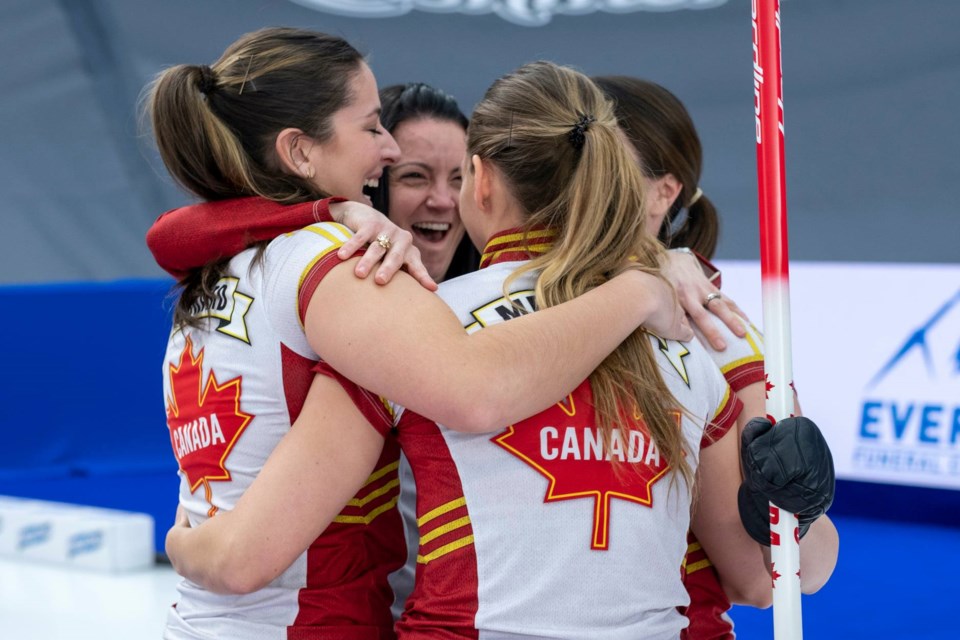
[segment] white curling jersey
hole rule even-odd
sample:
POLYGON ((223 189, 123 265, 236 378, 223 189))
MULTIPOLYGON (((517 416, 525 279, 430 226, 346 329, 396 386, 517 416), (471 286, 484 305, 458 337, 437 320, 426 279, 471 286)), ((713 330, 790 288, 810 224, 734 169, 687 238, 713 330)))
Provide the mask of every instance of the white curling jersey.
MULTIPOLYGON (((217 298, 211 306, 194 306, 193 316, 202 319, 202 327, 174 330, 169 339, 163 371, 168 428, 181 479, 180 500, 195 527, 221 510, 230 510, 254 480, 271 452, 298 416, 320 357, 309 346, 302 324, 307 305, 325 274, 340 262, 335 252, 351 233, 346 228, 332 223, 318 223, 271 241, 260 260, 253 248, 236 255, 216 287, 217 298)), ((320 638, 339 640, 393 637, 392 594, 386 578, 405 558, 401 523, 396 509, 398 448, 394 438, 388 436, 385 450, 370 481, 304 554, 267 587, 248 595, 217 595, 185 579, 179 585, 179 601, 170 612, 164 638, 229 638, 233 640, 320 638)), ((387 435, 391 425, 384 407, 378 430, 387 435)))
POLYGON ((724 351, 717 351, 710 346, 708 341, 696 326, 694 328, 695 334, 722 373, 734 392, 738 392, 751 384, 765 380, 764 368, 763 337, 759 330, 748 321, 743 319, 746 326, 746 335, 742 338, 737 336, 722 322, 715 320, 715 324, 727 346, 724 351))
MULTIPOLYGON (((492 434, 461 434, 397 406, 399 439, 416 481, 416 514, 420 540, 415 587, 397 627, 398 638, 477 638, 485 640, 554 638, 620 640, 677 639, 687 620, 676 609, 688 603, 679 570, 685 554, 691 500, 690 489, 680 476, 672 474, 641 424, 625 440, 617 435, 606 444, 595 426, 590 385, 585 381, 571 394, 544 412, 492 434)), ((651 337, 651 344, 667 387, 687 412, 675 415, 685 438, 689 463, 695 471, 701 446, 708 446, 732 427, 741 407, 713 362, 698 343, 683 344, 651 337)), ((534 276, 528 274, 513 282, 509 301, 503 295, 503 282, 530 254, 541 253, 549 246, 550 232, 537 230, 527 237, 510 231, 495 237, 485 252, 481 271, 441 284, 441 294, 470 333, 534 310, 534 276)))

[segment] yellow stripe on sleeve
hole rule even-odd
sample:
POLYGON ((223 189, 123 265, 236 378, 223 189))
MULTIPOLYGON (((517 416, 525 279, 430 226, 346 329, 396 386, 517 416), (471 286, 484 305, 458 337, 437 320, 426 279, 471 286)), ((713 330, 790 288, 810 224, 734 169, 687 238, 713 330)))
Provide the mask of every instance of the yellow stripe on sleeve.
POLYGON ((368 525, 376 518, 386 512, 396 507, 399 495, 389 501, 372 510, 368 513, 362 516, 357 516, 337 515, 332 522, 350 524, 363 524, 368 525))
POLYGON ((417 564, 426 564, 438 558, 457 550, 470 545, 474 542, 474 537, 472 534, 440 547, 433 551, 425 555, 417 555, 417 564))
POLYGON ((421 535, 420 544, 424 545, 442 535, 451 531, 461 528, 470 524, 470 520, 469 516, 466 516, 452 521, 446 524, 436 528, 425 534, 421 535))
POLYGON ((464 497, 462 497, 442 505, 432 510, 419 518, 417 522, 419 526, 421 526, 430 521, 442 515, 460 507, 465 506, 466 502, 464 497))
POLYGON ((398 478, 371 492, 362 498, 355 498, 350 500, 347 504, 347 506, 360 507, 364 506, 373 500, 389 492, 390 490, 399 486, 400 482, 399 478, 398 478))

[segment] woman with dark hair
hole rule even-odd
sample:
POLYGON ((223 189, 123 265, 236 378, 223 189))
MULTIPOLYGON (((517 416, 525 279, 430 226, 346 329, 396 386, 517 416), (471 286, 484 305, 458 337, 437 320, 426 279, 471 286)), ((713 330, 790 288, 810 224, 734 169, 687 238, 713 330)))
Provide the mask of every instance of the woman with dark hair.
POLYGON ((720 330, 710 317, 715 315, 740 338, 745 337, 747 328, 742 318, 743 314, 733 301, 719 295, 719 275, 709 262, 715 251, 721 223, 716 207, 699 186, 702 167, 702 146, 693 122, 683 104, 671 93, 656 83, 628 76, 606 76, 592 78, 615 104, 619 124, 637 155, 650 189, 646 205, 649 228, 667 248, 674 249, 665 268, 676 287, 682 304, 694 323, 715 348, 722 350, 727 347, 720 330), (709 272, 710 280, 702 277, 700 267, 709 272))
POLYGON ((381 119, 383 125, 394 137, 400 149, 400 156, 395 165, 386 169, 380 185, 371 195, 374 207, 388 215, 395 224, 413 234, 413 240, 430 275, 437 283, 477 269, 480 256, 464 232, 459 213, 460 165, 464 151, 467 120, 452 96, 423 83, 409 83, 383 88, 380 93, 383 108, 381 119))

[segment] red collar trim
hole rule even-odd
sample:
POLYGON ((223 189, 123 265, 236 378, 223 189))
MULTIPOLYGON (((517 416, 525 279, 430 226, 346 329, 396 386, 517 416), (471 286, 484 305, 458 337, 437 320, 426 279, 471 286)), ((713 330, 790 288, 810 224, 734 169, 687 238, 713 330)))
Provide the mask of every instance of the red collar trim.
POLYGON ((556 236, 556 230, 542 228, 525 231, 521 228, 514 228, 499 232, 490 238, 481 257, 480 268, 504 262, 528 260, 536 256, 542 255, 549 251, 556 236))

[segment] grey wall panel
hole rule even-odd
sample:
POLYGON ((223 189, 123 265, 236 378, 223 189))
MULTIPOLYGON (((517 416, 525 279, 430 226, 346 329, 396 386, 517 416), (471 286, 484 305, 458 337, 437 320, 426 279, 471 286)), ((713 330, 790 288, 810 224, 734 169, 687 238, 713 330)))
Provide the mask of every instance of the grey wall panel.
MULTIPOLYGON (((624 73, 645 76, 669 87, 688 105, 705 143, 705 172, 702 186, 724 214, 721 258, 757 257, 755 150, 753 140, 749 1, 734 0, 710 9, 555 17, 546 27, 521 27, 494 16, 415 12, 395 18, 365 19, 325 14, 285 0, 61 0, 7 0, 0 4, 0 126, 0 202, 4 223, 0 242, 0 283, 160 276, 142 242, 145 230, 160 211, 190 201, 167 178, 148 142, 137 138, 135 105, 138 91, 161 67, 182 62, 210 62, 239 34, 267 25, 296 25, 342 34, 368 53, 381 85, 423 79, 454 93, 468 112, 491 80, 527 61, 541 57, 575 65, 589 73, 624 73)), ((960 101, 960 3, 931 0, 785 0, 783 6, 788 195, 792 257, 803 260, 956 262, 960 226, 953 211, 960 164, 955 158, 960 124, 953 110, 960 101)))

